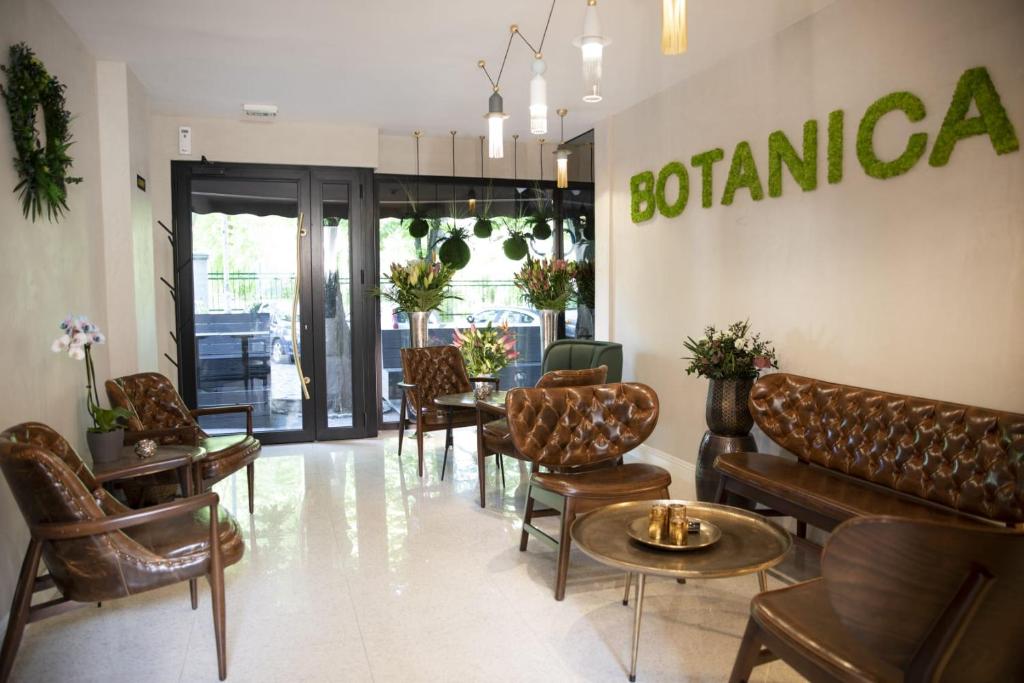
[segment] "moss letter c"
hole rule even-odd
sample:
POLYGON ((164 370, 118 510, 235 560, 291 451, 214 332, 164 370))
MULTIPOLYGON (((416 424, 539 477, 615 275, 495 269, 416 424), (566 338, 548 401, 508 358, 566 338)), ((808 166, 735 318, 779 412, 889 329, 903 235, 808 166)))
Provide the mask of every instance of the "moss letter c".
POLYGON ((918 132, 911 135, 903 153, 893 161, 885 162, 879 159, 875 153, 873 141, 875 128, 878 122, 885 114, 898 110, 904 112, 911 122, 917 122, 925 117, 925 107, 920 98, 908 92, 900 91, 883 96, 868 107, 859 125, 856 148, 858 158, 867 175, 875 178, 884 179, 904 174, 914 166, 924 153, 927 145, 927 134, 918 132))

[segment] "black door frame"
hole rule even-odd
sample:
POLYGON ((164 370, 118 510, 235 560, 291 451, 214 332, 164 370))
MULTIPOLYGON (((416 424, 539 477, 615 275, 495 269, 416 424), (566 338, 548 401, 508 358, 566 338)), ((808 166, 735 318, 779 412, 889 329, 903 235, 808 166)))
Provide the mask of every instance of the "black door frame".
POLYGON ((302 429, 279 432, 260 432, 260 440, 267 444, 375 436, 378 430, 379 394, 374 376, 374 325, 368 325, 375 303, 364 285, 357 282, 357 274, 362 282, 376 282, 377 267, 376 240, 376 226, 367 223, 373 212, 373 182, 371 169, 312 166, 194 161, 172 161, 172 210, 176 331, 179 391, 188 406, 194 408, 197 402, 194 303, 191 219, 191 182, 193 178, 227 177, 266 181, 293 182, 297 184, 298 211, 304 215, 307 238, 302 240, 301 258, 308 271, 300 285, 300 320, 312 321, 312 325, 304 323, 300 329, 301 356, 306 376, 312 379, 311 400, 303 400, 302 429), (323 182, 349 183, 351 237, 353 380, 353 426, 344 428, 327 428, 326 381, 316 381, 326 376, 324 320, 314 312, 323 310, 322 206, 318 203, 323 182))

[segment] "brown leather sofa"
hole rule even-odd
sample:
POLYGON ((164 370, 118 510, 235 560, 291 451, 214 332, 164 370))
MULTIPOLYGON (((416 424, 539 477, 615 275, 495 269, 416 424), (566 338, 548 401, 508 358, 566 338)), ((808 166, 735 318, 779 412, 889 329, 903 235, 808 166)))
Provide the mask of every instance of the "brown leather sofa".
MULTIPOLYGON (((503 456, 509 456, 521 460, 525 459, 515 450, 508 424, 503 412, 496 409, 483 401, 477 404, 477 433, 478 437, 477 450, 480 506, 485 508, 485 467, 486 457, 496 454, 504 488, 503 456), (499 418, 485 422, 485 415, 499 418)), ((603 365, 595 368, 556 370, 545 373, 536 384, 536 388, 553 388, 605 384, 608 367, 603 365)))
POLYGON ((721 475, 718 498, 721 503, 732 492, 804 523, 829 531, 851 517, 886 515, 955 523, 996 522, 1011 526, 1024 524, 1024 415, 865 389, 777 372, 758 379, 751 392, 748 405, 760 430, 797 459, 759 453, 732 453, 719 456, 714 467, 721 475))
POLYGON ((162 443, 186 443, 203 447, 208 453, 198 466, 199 490, 204 490, 218 481, 245 467, 247 475, 249 513, 254 513, 254 462, 261 452, 261 444, 253 435, 252 405, 235 405, 188 409, 168 378, 158 373, 140 373, 106 381, 105 386, 111 405, 124 408, 131 413, 128 422, 126 439, 132 442, 145 438, 155 439, 162 443), (202 430, 196 420, 201 415, 244 413, 246 417, 246 432, 237 434, 209 435, 202 430))
MULTIPOLYGON (((226 654, 223 568, 240 560, 245 548, 237 522, 218 505, 218 494, 211 492, 139 510, 128 509, 102 488, 68 442, 56 432, 42 423, 23 423, 0 433, 0 466, 30 530, 30 541, 21 570, 0 657, 0 683, 7 682, 26 624, 78 607, 133 595, 188 580, 193 610, 197 607, 196 579, 206 575, 210 584, 220 680, 226 678, 226 654), (50 588, 59 590, 60 598, 32 605, 33 593, 50 588), (48 574, 37 577, 40 560, 47 566, 48 574)), ((99 658, 112 653, 96 653, 99 658)))

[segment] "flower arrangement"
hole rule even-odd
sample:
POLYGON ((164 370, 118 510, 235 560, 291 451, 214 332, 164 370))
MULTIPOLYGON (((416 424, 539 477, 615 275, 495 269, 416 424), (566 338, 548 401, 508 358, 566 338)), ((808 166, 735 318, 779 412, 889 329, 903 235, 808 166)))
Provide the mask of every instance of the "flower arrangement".
POLYGON ((414 259, 403 265, 396 263, 392 264, 389 272, 383 277, 391 288, 387 289, 379 288, 374 290, 374 294, 395 303, 400 311, 408 312, 425 312, 439 309, 446 300, 460 298, 449 293, 451 281, 455 274, 455 269, 442 263, 418 259, 414 259))
POLYGON ((459 349, 465 362, 468 373, 472 376, 484 376, 495 375, 512 361, 518 357, 515 347, 515 339, 509 330, 507 323, 495 329, 490 322, 484 329, 472 326, 466 330, 454 330, 454 346, 459 349))
POLYGON ((519 272, 515 274, 514 281, 526 300, 538 310, 564 310, 575 294, 574 281, 577 266, 575 262, 569 262, 561 259, 551 260, 546 259, 536 260, 527 260, 519 272))
POLYGON ((71 359, 85 361, 87 398, 87 408, 93 421, 93 427, 87 430, 94 433, 106 433, 121 429, 125 420, 132 414, 124 408, 105 409, 100 406, 98 391, 91 351, 92 344, 105 344, 106 338, 96 325, 83 316, 70 316, 59 324, 62 334, 51 344, 51 350, 56 353, 66 352, 71 359))
POLYGON ((695 340, 689 336, 683 346, 693 355, 685 360, 691 361, 686 370, 688 375, 694 374, 711 379, 748 378, 756 378, 766 368, 779 368, 775 352, 770 341, 762 339, 760 334, 751 335, 749 321, 739 321, 729 326, 727 330, 718 330, 713 326, 706 327, 704 339, 695 340))

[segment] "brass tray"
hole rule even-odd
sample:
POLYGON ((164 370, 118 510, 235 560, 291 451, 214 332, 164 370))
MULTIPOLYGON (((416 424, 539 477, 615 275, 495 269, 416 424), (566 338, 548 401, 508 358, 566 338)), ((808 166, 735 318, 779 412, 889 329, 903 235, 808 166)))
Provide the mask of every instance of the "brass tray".
POLYGON ((700 521, 700 532, 688 534, 686 545, 677 545, 671 542, 670 539, 658 540, 651 539, 649 535, 649 518, 647 514, 636 518, 627 525, 627 532, 632 539, 647 546, 669 551, 684 551, 700 549, 710 546, 719 540, 722 534, 717 526, 707 521, 691 518, 691 521, 700 521))

